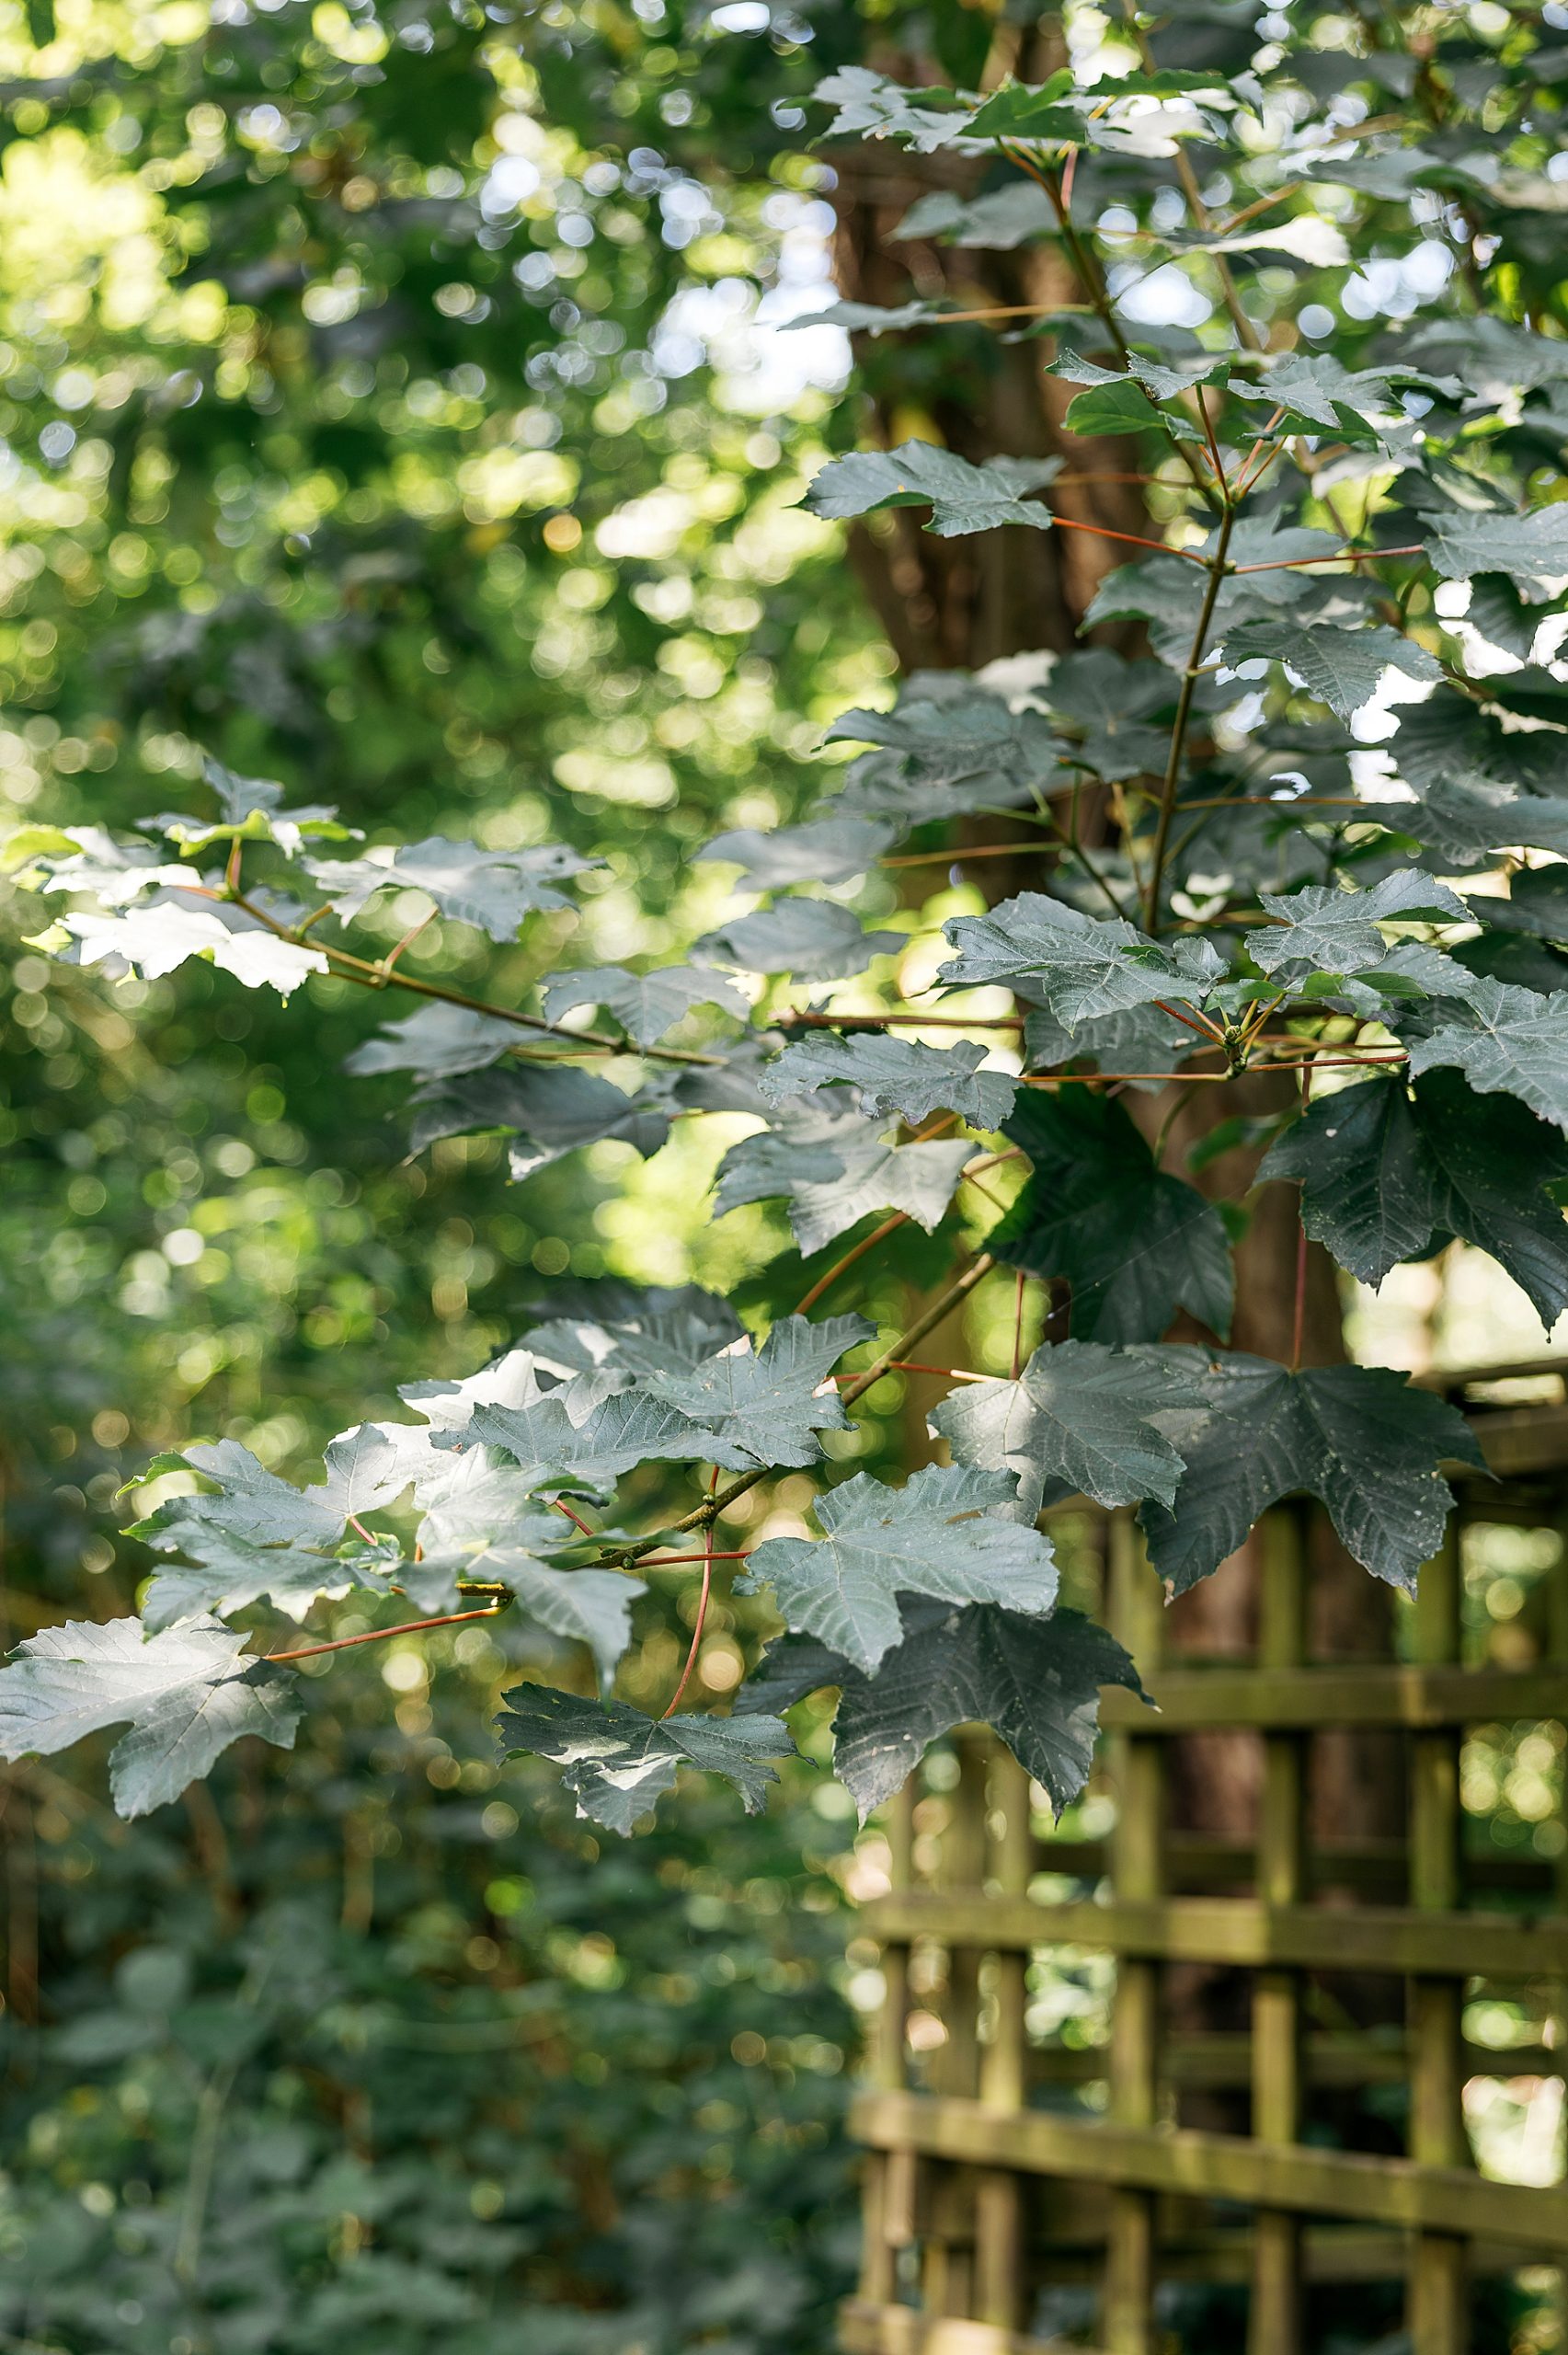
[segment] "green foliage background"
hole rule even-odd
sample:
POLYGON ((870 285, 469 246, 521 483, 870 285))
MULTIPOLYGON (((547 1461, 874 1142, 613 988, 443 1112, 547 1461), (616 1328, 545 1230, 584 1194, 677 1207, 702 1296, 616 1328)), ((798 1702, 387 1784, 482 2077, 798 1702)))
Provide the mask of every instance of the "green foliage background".
MULTIPOLYGON (((701 9, 472 10, 215 9, 176 5, 13 9, 0 28, 1 431, 0 766, 10 816, 122 824, 188 793, 197 746, 335 800, 373 840, 445 832, 500 847, 561 834, 608 859, 589 902, 605 955, 669 948, 709 919, 683 855, 719 825, 788 814, 822 723, 887 668, 820 530, 789 511, 821 453, 813 396, 773 416, 659 322, 683 291, 732 316, 821 224, 791 101, 822 52, 723 35, 701 9), (640 500, 645 557, 603 557, 597 526, 640 500)), ((102 1743, 64 1773, 18 1766, 5 1783, 6 2169, 0 2189, 0 2346, 32 2350, 603 2350, 819 2347, 853 2255, 854 2214, 841 2120, 853 2016, 841 1991, 842 1821, 795 1789, 761 1821, 694 1785, 649 1839, 601 1850, 545 1769, 497 1797, 489 1726, 508 1637, 466 1628, 414 1651, 335 1660, 292 1760, 259 1756, 147 1826, 118 1825, 93 1796, 102 1743)), ((703 1180, 668 1178, 633 1235, 595 1217, 626 1156, 612 1145, 514 1206, 491 1144, 457 1142, 405 1166, 389 1087, 338 1077, 383 1007, 326 983, 310 1021, 207 972, 107 995, 24 949, 6 966, 0 1237, 6 1641, 66 1614, 109 1618, 131 1605, 146 1557, 118 1540, 115 1489, 157 1449, 227 1430, 297 1477, 330 1435, 418 1375, 467 1372, 510 1335, 518 1301, 561 1273, 682 1276, 703 1180)))

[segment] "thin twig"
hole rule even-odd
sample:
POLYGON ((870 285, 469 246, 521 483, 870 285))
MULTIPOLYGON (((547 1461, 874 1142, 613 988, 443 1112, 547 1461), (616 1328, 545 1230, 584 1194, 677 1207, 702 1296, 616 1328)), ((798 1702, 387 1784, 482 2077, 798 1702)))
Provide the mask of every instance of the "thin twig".
POLYGON ((1196 680, 1214 612, 1225 576, 1228 552, 1235 520, 1235 509, 1228 505, 1220 522, 1207 586, 1182 682, 1173 727, 1145 900, 1145 929, 1152 935, 1158 932, 1161 891, 1196 680))
POLYGON ((360 1634, 313 1646, 261 1656, 269 1664, 293 1661, 458 1623, 462 1621, 495 1616, 503 1605, 494 1604, 485 1608, 449 1614, 360 1634))

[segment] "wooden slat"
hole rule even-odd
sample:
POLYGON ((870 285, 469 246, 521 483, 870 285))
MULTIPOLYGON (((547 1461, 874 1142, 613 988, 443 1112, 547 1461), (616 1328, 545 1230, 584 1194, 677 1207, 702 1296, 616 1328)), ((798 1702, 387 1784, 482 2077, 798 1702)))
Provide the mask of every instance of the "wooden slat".
MULTIPOLYGON (((1422 1973, 1410 1982, 1411 2108, 1408 2143, 1413 2161, 1457 2170, 1471 2163, 1462 2113, 1461 1985, 1450 1973, 1422 1973)), ((1410 1896, 1417 1913, 1452 1923, 1460 1903, 1459 1741, 1455 1729, 1416 1732, 1410 1747, 1410 1896)), ((1406 2316, 1414 2355, 1465 2355, 1470 2344, 1466 2242, 1458 2233, 1423 2229, 1413 2240, 1406 2316)), ((1459 1524, 1455 1515, 1442 1551, 1421 1569, 1415 1612, 1415 1647, 1424 1663, 1457 1661, 1460 1646, 1462 1577, 1459 1524)))
POLYGON ((1568 1917, 1454 1912, 1419 1915, 1395 1908, 1308 1906, 1275 1909, 1254 1899, 1206 1898, 1077 1900, 1060 1903, 912 1892, 876 1901, 864 1910, 864 1926, 871 1936, 907 1941, 926 1936, 946 1946, 995 1950, 1062 1945, 1099 1947, 1129 1958, 1229 1964, 1237 1967, 1384 1971, 1396 1977, 1422 1973, 1452 1980, 1568 1975, 1568 1917))
POLYGON ((1568 2255, 1568 2192, 1496 2183, 1464 2171, 1426 2167, 1408 2160, 1297 2146, 1278 2146, 1190 2129, 1141 2129, 1033 2112, 1001 2113, 985 2106, 909 2094, 860 2097, 851 2107, 851 2131, 876 2148, 910 2147, 923 2153, 1104 2184, 1360 2220, 1364 2223, 1472 2234, 1547 2255, 1568 2255))
POLYGON ((1104 1728, 1156 1735, 1225 1729, 1307 1731, 1324 1727, 1437 1729, 1491 1721, 1568 1717, 1568 1671, 1559 1664, 1517 1671, 1396 1663, 1351 1663, 1311 1667, 1204 1667, 1158 1670, 1145 1678, 1156 1712, 1119 1687, 1105 1689, 1100 1712, 1104 1728))
MULTIPOLYGON (((1490 1470, 1500 1478, 1554 1473, 1560 1484, 1568 1457, 1568 1405, 1547 1405, 1481 1412, 1471 1422, 1490 1470)), ((1483 1512, 1486 1500, 1483 1490, 1477 1499, 1483 1512)))
MULTIPOLYGON (((1306 2082, 1314 2087, 1338 2088, 1408 2083, 1409 2044, 1402 2031, 1346 2030, 1307 2037, 1303 2062, 1306 2082)), ((1167 2083, 1180 2088, 1246 2087, 1252 2081, 1253 2038, 1249 2030, 1231 2032, 1185 2032, 1172 2044, 1162 2062, 1167 2083)), ((1563 2047, 1535 2044, 1499 2049, 1468 2041, 1461 2047, 1465 2074, 1510 2078, 1555 2074, 1562 2069, 1563 2047)), ((1036 2051, 1031 2063, 1037 2081, 1054 2085, 1079 2085, 1104 2081, 1109 2069, 1106 2048, 1074 2049, 1052 2045, 1036 2051)))
MULTIPOLYGON (((1253 1988, 1252 2132, 1269 2144, 1291 2143, 1299 2138, 1302 2118, 1302 2004, 1300 1976, 1290 1970, 1272 1969, 1257 1972, 1253 1988)), ((1299 1908, 1305 1895, 1307 1737, 1294 1731, 1270 1731, 1265 1737, 1257 1859, 1259 1900, 1275 1909, 1299 1908)), ((1249 2309, 1248 2355, 1302 2355, 1304 2326, 1301 2221, 1288 2210, 1262 2209, 1255 2218, 1252 2299, 1249 2309)), ((1259 1534, 1260 1611, 1259 1658, 1265 1671, 1286 1671, 1301 1664, 1307 1643, 1306 1519, 1301 1511, 1287 1507, 1267 1516, 1259 1534)))
POLYGON ((907 2306, 872 2304, 861 2300, 846 2302, 839 2310, 839 2342, 845 2355, 1093 2355, 1093 2351, 1056 2338, 1046 2340, 982 2322, 923 2316, 907 2306))
MULTIPOLYGON (((1024 2268, 1023 2185, 1012 2171, 987 2169, 978 2177, 975 2190, 975 2315, 978 2321, 1012 2332, 1023 2324, 1024 2268)), ((981 2088, 988 2104, 1022 2109, 1027 2097, 1026 1956, 1015 1950, 997 1957, 993 2034, 981 2057, 981 2088)), ((1002 1895, 1020 1896, 1027 1890, 1033 1865, 1030 1777, 1010 1752, 998 1746, 991 1758, 990 1796, 990 1878, 1002 1895)))
MULTIPOLYGON (((1352 1842, 1315 1841, 1307 1859, 1309 1887, 1330 1889, 1368 1889, 1386 1898, 1407 1876, 1408 1848, 1403 1838, 1371 1838, 1352 1842)), ((1167 1879, 1176 1890, 1186 1884, 1252 1882, 1255 1876, 1255 1852, 1252 1844, 1175 1832, 1166 1842, 1167 1879)), ((1557 1867, 1542 1858, 1468 1848, 1463 1861, 1468 1887, 1546 1899, 1560 1886, 1557 1867)), ((1040 1842, 1036 1860, 1037 1870, 1097 1881, 1108 1868, 1108 1842, 1063 1838, 1040 1842)))
MULTIPOLYGON (((1118 1898, 1137 1903, 1159 1899, 1163 1884, 1165 1757, 1162 1746, 1129 1729, 1113 1737, 1108 1748, 1117 1813, 1110 1848, 1112 1883, 1118 1898)), ((1134 2130, 1153 2127, 1159 2113, 1162 1994, 1160 1948, 1150 1946, 1139 1955, 1119 1956, 1111 2027, 1109 2092, 1111 2116, 1134 2130)), ((1100 2331, 1110 2355, 1153 2355, 1156 2232, 1155 2202, 1149 2191, 1130 2186, 1111 2191, 1100 2331)), ((1110 1522, 1109 1595, 1111 1626, 1135 1659, 1156 1663, 1162 1637, 1163 1596, 1131 1515, 1123 1511, 1110 1522)))

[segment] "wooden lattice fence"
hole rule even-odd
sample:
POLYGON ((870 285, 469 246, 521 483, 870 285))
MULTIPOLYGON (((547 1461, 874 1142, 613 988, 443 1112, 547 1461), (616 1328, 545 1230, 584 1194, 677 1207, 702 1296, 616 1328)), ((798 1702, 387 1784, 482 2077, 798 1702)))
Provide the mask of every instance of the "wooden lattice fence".
MULTIPOLYGON (((1032 1809, 1027 1777, 987 1736, 960 1737, 957 1780, 933 1796, 911 1784, 891 1812, 891 1892, 866 1907, 864 1928, 880 1943, 887 1993, 854 2129, 867 2147, 863 2279, 841 2322, 845 2355, 1035 2355, 1048 2348, 1160 2355, 1162 2292, 1179 2281, 1246 2282, 1249 2355, 1316 2355, 1308 2326, 1311 2284, 1402 2280, 1412 2355, 1493 2355, 1475 2331, 1474 2283, 1526 2265, 1568 2269, 1568 2189, 1505 2185, 1475 2172, 1460 2102, 1467 2077, 1500 2070, 1561 2076, 1568 1945, 1568 1864, 1473 1851, 1460 1802, 1460 1750, 1467 1727, 1568 1720, 1568 1543, 1560 1549, 1533 1666, 1467 1666, 1461 1641, 1464 1521, 1562 1526, 1568 1505, 1568 1405, 1485 1407, 1508 1384, 1453 1384, 1475 1418, 1496 1482, 1468 1485, 1445 1553, 1424 1570, 1403 1660, 1316 1665, 1307 1654, 1306 1509, 1280 1509, 1261 1534, 1258 1643, 1251 1664, 1155 1666, 1147 1678, 1160 1713, 1107 1693, 1103 1774, 1116 1800, 1114 1828, 1103 1842, 1053 1836, 1032 1809), (1315 1740, 1331 1728, 1384 1729, 1403 1754, 1405 1838, 1355 1846, 1310 1841, 1307 1798, 1315 1740), (1254 1846, 1168 1837, 1164 1802, 1173 1737, 1215 1728, 1249 1729, 1264 1747, 1254 1846), (1108 2041, 1074 2050, 1030 2028, 1031 1959, 1064 1953, 1115 1962, 1108 2041), (1164 1992, 1173 1969, 1196 1964, 1247 1976, 1249 2027, 1170 2035, 1164 1992), (1463 2005, 1480 1986, 1530 1990, 1544 2022, 1535 2044, 1505 2056, 1465 2042, 1463 2005), (1323 2108, 1375 2085, 1405 2111, 1403 2154, 1348 2147, 1323 2108), (1093 2317, 1069 2315, 1070 2338, 1029 2334, 1051 2285, 1076 2282, 1093 2317), (1349 2027, 1334 1990, 1384 1987, 1386 2024, 1349 2027), (1180 2121, 1229 2089, 1241 2131, 1180 2121)), ((1102 1524, 1105 1611, 1140 1661, 1158 1663, 1163 1607, 1129 1516, 1102 1524)))

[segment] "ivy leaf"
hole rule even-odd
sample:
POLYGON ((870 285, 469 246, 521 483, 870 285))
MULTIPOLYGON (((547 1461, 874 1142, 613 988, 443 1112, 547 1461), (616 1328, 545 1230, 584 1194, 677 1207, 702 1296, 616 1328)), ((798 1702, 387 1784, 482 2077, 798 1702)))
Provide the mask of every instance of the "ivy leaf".
POLYGON ((430 898, 442 916, 474 925, 502 944, 515 939, 525 914, 570 906, 569 899, 550 886, 603 862, 583 857, 565 845, 538 845, 505 851, 486 851, 473 844, 434 837, 346 861, 303 860, 305 870, 326 895, 334 912, 347 920, 357 916, 376 894, 389 889, 416 889, 430 898))
POLYGON ((709 1005, 743 1020, 750 1007, 735 986, 706 972, 672 965, 637 975, 617 966, 546 976, 541 985, 545 1017, 557 1022, 565 1012, 587 1005, 611 1011, 637 1046, 647 1046, 657 1042, 697 1005, 709 1005))
POLYGON ((732 830, 715 836, 694 855, 697 862, 729 862, 742 868, 744 888, 759 891, 781 889, 809 881, 833 886, 865 871, 900 838, 901 828, 890 821, 830 817, 766 833, 753 829, 732 830))
POLYGON ((1438 1069, 1418 1083, 1412 1097, 1400 1077, 1377 1078, 1322 1099, 1275 1143, 1258 1172, 1259 1180, 1293 1179, 1300 1182, 1302 1226, 1360 1281, 1377 1286, 1398 1262, 1424 1256, 1450 1234, 1492 1254, 1521 1286, 1549 1328, 1568 1306, 1568 1227, 1548 1188, 1568 1181, 1568 1147, 1555 1132, 1509 1098, 1494 1107, 1482 1106, 1458 1074, 1438 1069))
POLYGON ((765 1805, 767 1785, 777 1778, 770 1761, 795 1754, 795 1745, 783 1723, 775 1717, 681 1716, 657 1720, 617 1700, 600 1704, 549 1687, 524 1683, 509 1691, 498 1727, 503 1758, 530 1753, 544 1756, 563 1766, 563 1782, 578 1799, 579 1814, 617 1832, 627 1833, 673 1784, 683 1763, 723 1775, 739 1790, 748 1813, 756 1813, 765 1805))
POLYGON ((1478 977, 1468 1003, 1444 1002, 1440 1025, 1425 1035, 1412 1035, 1406 1040, 1413 1074, 1445 1066, 1458 1067, 1476 1092, 1516 1097, 1541 1119, 1568 1132, 1568 1017, 1558 999, 1478 977))
POLYGON ((835 1729, 834 1772, 856 1799, 862 1821, 900 1787, 931 1743, 958 1723, 990 1724, 1060 1810, 1082 1793, 1093 1763, 1101 1687, 1111 1683, 1142 1694, 1135 1667, 1123 1648, 1099 1625, 1068 1609, 1036 1618, 982 1603, 954 1612, 904 1613, 904 1636, 871 1679, 810 1637, 788 1637, 771 1649, 753 1685, 758 1707, 768 1706, 770 1675, 780 1681, 776 1706, 828 1683, 841 1686, 835 1729))
POLYGON ((744 1140, 725 1156, 716 1179, 715 1216, 746 1201, 781 1197, 788 1199, 790 1223, 803 1255, 809 1257, 874 1211, 901 1211, 931 1234, 943 1218, 974 1148, 967 1143, 932 1142, 898 1146, 878 1136, 876 1122, 807 1108, 780 1114, 773 1133, 744 1140))
POLYGON ((1441 667, 1427 650, 1384 624, 1363 628, 1303 627, 1283 620, 1254 620, 1226 630, 1222 659, 1231 669, 1254 660, 1280 660, 1300 677, 1310 692, 1346 720, 1370 700, 1390 666, 1420 682, 1442 677, 1441 667))
POLYGON ((697 941, 691 951, 693 961, 768 974, 788 971, 807 980, 837 979, 863 971, 876 956, 900 952, 907 944, 905 934, 887 931, 865 931, 858 915, 835 902, 813 899, 793 898, 716 929, 697 941))
POLYGON ((168 900, 118 913, 72 910, 58 920, 61 927, 77 942, 79 960, 85 965, 119 958, 147 980, 163 977, 194 957, 208 959, 248 987, 270 986, 286 999, 310 974, 327 972, 327 960, 322 950, 283 940, 237 910, 196 909, 168 900))
POLYGON ((959 955, 938 970, 937 980, 950 988, 981 986, 1035 977, 1052 1014, 1068 1026, 1171 997, 1201 1003, 1226 969, 1207 942, 1184 942, 1170 951, 1120 918, 1096 919, 1060 901, 1027 891, 1001 903, 986 916, 950 918, 943 930, 959 955))
POLYGON ((519 1043, 522 1034, 517 1026, 501 1018, 432 1001, 408 1017, 384 1025, 376 1036, 361 1044, 346 1059, 343 1069, 353 1075, 375 1075, 406 1070, 423 1081, 455 1077, 489 1067, 519 1043))
POLYGON ((763 1095, 773 1104, 841 1082, 853 1086, 864 1112, 876 1117, 896 1113, 917 1124, 939 1108, 951 1109, 981 1130, 996 1130, 1012 1109, 1017 1084, 1005 1073, 983 1070, 987 1049, 967 1040, 945 1051, 880 1033, 861 1033, 846 1039, 823 1032, 787 1047, 764 1074, 761 1083, 763 1095))
POLYGON ((1288 895, 1260 893, 1261 904, 1281 923, 1248 933, 1244 947, 1260 969, 1268 975, 1314 969, 1336 974, 1354 973, 1384 961, 1389 948, 1377 925, 1396 917, 1421 917, 1435 920, 1469 920, 1469 910, 1451 890, 1418 870, 1397 869, 1366 891, 1343 890, 1334 886, 1310 886, 1288 895))
POLYGON ((139 1621, 126 1617, 103 1623, 69 1622, 26 1640, 0 1676, 0 1757, 52 1754, 91 1733, 121 1723, 129 1727, 109 1755, 110 1779, 116 1810, 125 1818, 138 1817, 178 1796, 189 1783, 206 1775, 223 1750, 245 1734, 255 1734, 283 1748, 292 1748, 301 1709, 292 1695, 294 1681, 260 1660, 240 1657, 247 1637, 212 1621, 200 1621, 145 1637, 139 1621))
POLYGON ((1158 1341, 1182 1307, 1222 1337, 1229 1331, 1234 1285, 1229 1240, 1219 1214, 1196 1189, 1159 1169, 1146 1143, 1121 1105, 1078 1086, 1049 1095, 1035 1092, 1021 1102, 1003 1132, 1030 1155, 1032 1176, 986 1245, 996 1257, 1039 1277, 1066 1279, 1071 1285, 1074 1337, 1105 1343, 1158 1341))
POLYGON ((1062 459, 997 458, 979 465, 931 442, 909 441, 890 452, 858 451, 829 462, 813 479, 803 502, 815 515, 830 520, 852 518, 891 508, 930 505, 932 514, 926 528, 940 536, 963 535, 1008 524, 1022 524, 1036 530, 1050 530, 1053 519, 1047 509, 1024 496, 1047 485, 1061 468, 1062 459))
POLYGON ((1151 1495, 1169 1506, 1182 1475, 1182 1458, 1151 1419, 1192 1396, 1180 1376, 1167 1370, 1154 1352, 1126 1355, 1099 1345, 1072 1340, 1037 1349, 1017 1379, 959 1384, 931 1416, 931 1429, 947 1441, 956 1462, 1014 1475, 1024 1514, 1032 1521, 1040 1510, 1047 1485, 1085 1494, 1105 1507, 1138 1502, 1151 1495))
POLYGON ((1163 1350, 1166 1362, 1180 1361, 1206 1403, 1196 1410, 1177 1409, 1165 1427, 1187 1465, 1173 1509, 1147 1501, 1139 1511, 1156 1570, 1173 1595, 1185 1591, 1236 1551, 1266 1508, 1293 1493, 1313 1496, 1326 1508, 1342 1542, 1359 1563, 1387 1582, 1413 1591, 1420 1565, 1438 1550, 1453 1497, 1438 1469, 1445 1458, 1486 1469, 1477 1442, 1459 1411, 1386 1369, 1345 1365, 1292 1373, 1274 1361, 1237 1352, 1216 1361, 1198 1349, 1163 1350))
POLYGON ((990 1601, 1031 1613, 1049 1612, 1056 1597, 1057 1573, 1053 1550, 1045 1535, 987 1510, 1016 1500, 1016 1483, 1007 1475, 956 1466, 926 1465, 897 1491, 862 1473, 818 1499, 814 1510, 824 1539, 773 1538, 755 1548, 738 1591, 753 1591, 769 1585, 787 1626, 817 1634, 867 1673, 902 1637, 896 1596, 908 1591, 950 1602, 990 1601))
POLYGON ((658 1151, 668 1138, 670 1114, 664 1095, 653 1088, 633 1097, 593 1073, 563 1063, 486 1071, 422 1087, 414 1095, 411 1147, 416 1153, 441 1137, 494 1130, 512 1132, 509 1164, 513 1179, 521 1180, 578 1148, 607 1138, 629 1143, 644 1157, 658 1151))
POLYGON ((1553 503, 1520 516, 1458 511, 1435 518, 1426 538, 1427 553, 1436 570, 1445 579, 1468 579, 1476 573, 1505 575, 1527 603, 1539 603, 1555 595, 1568 580, 1568 510, 1553 503))
POLYGON ((297 856, 304 840, 358 840, 359 830, 338 823, 335 809, 318 805, 285 809, 283 786, 274 781, 243 776, 209 757, 203 763, 202 776, 218 799, 221 816, 215 822, 205 822, 180 811, 144 818, 141 822, 159 831, 190 855, 219 842, 271 841, 291 859, 297 856))

